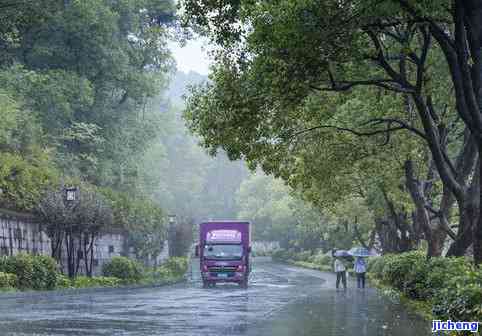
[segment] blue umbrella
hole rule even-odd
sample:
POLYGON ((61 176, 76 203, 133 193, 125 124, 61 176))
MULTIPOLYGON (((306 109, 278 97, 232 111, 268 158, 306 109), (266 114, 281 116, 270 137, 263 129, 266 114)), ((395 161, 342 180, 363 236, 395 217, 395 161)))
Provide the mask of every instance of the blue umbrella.
POLYGON ((335 251, 333 255, 336 257, 346 257, 351 256, 349 252, 350 251, 342 250, 338 250, 336 251, 335 251))
POLYGON ((348 253, 350 256, 361 257, 365 257, 374 256, 375 254, 370 251, 366 248, 362 247, 354 247, 349 250, 348 253))

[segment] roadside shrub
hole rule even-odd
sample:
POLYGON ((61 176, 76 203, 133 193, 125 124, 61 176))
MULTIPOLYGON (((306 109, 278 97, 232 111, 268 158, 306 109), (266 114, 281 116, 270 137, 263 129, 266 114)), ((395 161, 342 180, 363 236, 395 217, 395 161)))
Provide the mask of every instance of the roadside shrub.
POLYGON ((32 256, 33 269, 32 288, 38 290, 50 290, 55 289, 57 284, 57 280, 59 273, 57 270, 57 266, 56 261, 52 258, 48 256, 32 256))
POLYGON ((17 278, 17 282, 16 287, 20 289, 51 290, 55 288, 57 283, 57 278, 59 275, 56 263, 53 258, 46 256, 36 256, 22 253, 17 255, 3 258, 0 264, 0 271, 8 273, 15 274, 17 278))
POLYGON ((313 263, 320 265, 331 266, 332 262, 333 264, 333 259, 331 256, 324 254, 321 251, 317 254, 313 255, 311 259, 313 263))
POLYGON ((371 276, 396 289, 412 299, 427 301, 431 305, 434 317, 444 320, 465 321, 476 321, 482 319, 482 269, 476 269, 468 259, 462 257, 454 258, 445 258, 439 257, 428 260, 422 252, 417 251, 393 255, 387 255, 369 260, 368 271, 371 276))
POLYGON ((381 278, 383 270, 384 265, 384 261, 385 261, 383 257, 373 257, 368 259, 367 268, 367 273, 376 278, 381 278))
POLYGON ((93 279, 85 276, 77 276, 77 277, 71 280, 72 286, 75 288, 80 288, 93 287, 93 279))
POLYGON ((56 288, 60 288, 64 289, 73 287, 72 286, 72 283, 70 278, 62 274, 58 274, 57 279, 56 288))
POLYGON ((272 259, 276 261, 284 261, 286 260, 285 256, 287 251, 284 249, 278 249, 274 251, 273 251, 272 255, 272 259))
POLYGON ((433 313, 442 319, 451 319, 459 321, 476 321, 480 320, 482 313, 482 269, 466 271, 452 278, 445 283, 446 287, 441 289, 434 297, 433 302, 433 313))
POLYGON ((154 270, 154 276, 159 279, 168 279, 174 277, 174 276, 171 270, 166 267, 162 266, 159 267, 154 270))
POLYGON ((462 257, 450 257, 446 258, 440 257, 430 259, 430 272, 428 276, 427 283, 429 287, 433 289, 432 294, 435 294, 438 290, 443 288, 447 286, 448 282, 453 278, 462 274, 465 274, 470 271, 473 270, 473 266, 470 261, 466 258, 462 257))
POLYGON ((272 255, 273 260, 283 262, 285 262, 289 260, 294 260, 295 258, 295 252, 292 250, 283 249, 279 249, 275 251, 274 251, 272 255))
POLYGON ((418 299, 427 297, 430 293, 427 284, 428 274, 430 270, 429 263, 426 258, 425 253, 421 251, 411 251, 413 252, 404 253, 397 255, 388 255, 384 257, 385 261, 382 272, 382 278, 383 282, 392 286, 399 290, 411 298, 418 299))
POLYGON ((266 257, 271 256, 273 251, 269 250, 255 250, 253 251, 252 252, 252 257, 266 257))
POLYGON ((13 288, 15 287, 17 282, 17 278, 15 274, 0 272, 0 288, 5 289, 13 288))
POLYGON ((113 257, 109 262, 103 265, 103 275, 106 277, 114 277, 122 280, 127 283, 134 283, 140 281, 142 278, 143 272, 142 267, 137 261, 130 259, 126 257, 113 257))
POLYGON ((3 271, 7 273, 16 274, 17 280, 16 287, 20 289, 26 289, 33 288, 33 278, 34 274, 33 257, 27 254, 19 254, 14 256, 10 256, 5 259, 3 265, 3 271))
POLYGON ((162 266, 166 268, 175 276, 180 276, 184 275, 187 271, 188 267, 188 262, 187 258, 183 257, 172 257, 168 259, 167 259, 162 266))
POLYGON ((462 262, 459 258, 452 258, 460 260, 452 260, 448 263, 454 263, 466 269, 455 274, 450 269, 449 273, 443 281, 442 286, 439 290, 435 292, 433 300, 433 314, 442 319, 449 319, 461 321, 480 321, 482 318, 482 269, 476 269, 466 261, 462 262))
POLYGON ((305 261, 305 262, 310 260, 311 256, 311 252, 309 251, 303 251, 298 253, 293 256, 293 260, 298 261, 305 261))
POLYGON ((93 277, 79 276, 72 280, 72 284, 74 288, 81 288, 104 287, 116 287, 121 285, 123 281, 121 279, 114 277, 93 277))

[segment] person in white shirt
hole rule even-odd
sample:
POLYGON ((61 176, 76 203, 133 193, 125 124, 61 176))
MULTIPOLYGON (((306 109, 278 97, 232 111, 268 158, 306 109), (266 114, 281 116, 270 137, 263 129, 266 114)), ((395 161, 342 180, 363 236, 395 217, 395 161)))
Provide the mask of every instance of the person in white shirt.
POLYGON ((338 290, 340 281, 342 281, 342 283, 345 290, 346 288, 346 270, 345 266, 342 261, 339 258, 335 258, 334 266, 334 270, 337 276, 336 283, 336 287, 338 290))
POLYGON ((357 257, 355 262, 354 269, 355 272, 357 277, 357 287, 360 288, 365 288, 365 283, 366 263, 363 257, 357 257))

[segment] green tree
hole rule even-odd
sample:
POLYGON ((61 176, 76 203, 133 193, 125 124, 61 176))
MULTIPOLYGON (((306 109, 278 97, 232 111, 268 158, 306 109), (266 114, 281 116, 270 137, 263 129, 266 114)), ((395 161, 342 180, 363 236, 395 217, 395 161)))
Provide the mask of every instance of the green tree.
MULTIPOLYGON (((468 74, 466 62, 452 63, 450 57, 458 53, 453 49, 475 44, 467 39, 452 43, 445 27, 452 31, 452 23, 466 24, 464 16, 452 16, 440 10, 443 6, 436 1, 413 5, 405 1, 373 3, 364 1, 345 3, 333 1, 312 1, 298 2, 286 0, 277 3, 229 2, 220 7, 207 2, 183 1, 187 12, 186 19, 220 46, 211 84, 198 89, 189 106, 187 116, 193 130, 202 135, 205 145, 213 150, 218 147, 224 148, 232 158, 243 156, 269 172, 275 171, 288 160, 281 147, 293 136, 305 135, 312 130, 329 129, 361 136, 385 135, 404 130, 421 139, 430 153, 427 171, 432 161, 443 184, 443 194, 439 201, 440 210, 433 211, 440 220, 434 222, 437 231, 444 234, 429 236, 434 238, 448 234, 455 239, 450 254, 462 254, 472 242, 470 232, 475 226, 473 212, 474 188, 469 188, 471 171, 475 168, 474 139, 470 134, 454 146, 446 146, 450 133, 462 128, 453 116, 456 112, 465 122, 467 113, 460 106, 477 100, 478 91, 468 90, 468 97, 461 97, 462 92, 450 90, 464 83, 451 70, 468 74), (364 110, 346 121, 341 108, 333 109, 333 101, 352 110, 368 106, 374 98, 386 102, 385 96, 392 100, 394 108, 373 109, 377 114, 364 110), (455 198, 460 215, 458 232, 454 234, 446 223, 455 198), (303 118, 302 109, 314 97, 322 97, 318 102, 319 112, 303 118), (439 45, 432 44, 432 37, 438 41, 439 45), (332 96, 326 92, 339 93, 332 96), (215 115, 224 117, 209 118, 215 115)), ((413 189, 411 195, 419 210, 430 207, 430 202, 413 189)), ((453 13, 460 13, 467 6, 458 1, 453 13)), ((433 243, 429 253, 440 253, 440 244, 433 243)), ((474 134, 472 125, 464 124, 474 134)), ((476 32, 474 26, 467 29, 476 32)), ((466 81, 476 80, 477 76, 466 81)))

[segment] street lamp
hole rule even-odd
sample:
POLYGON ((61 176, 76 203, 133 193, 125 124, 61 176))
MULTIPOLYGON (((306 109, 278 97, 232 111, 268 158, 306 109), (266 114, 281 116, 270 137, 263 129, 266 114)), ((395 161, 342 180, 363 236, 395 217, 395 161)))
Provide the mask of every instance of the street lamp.
POLYGON ((78 188, 76 187, 67 187, 69 188, 65 188, 65 200, 70 203, 71 202, 73 202, 77 200, 77 196, 78 188))
POLYGON ((175 236, 175 230, 174 228, 176 220, 176 215, 172 214, 171 213, 168 217, 169 226, 168 229, 168 253, 170 257, 174 256, 174 248, 175 242, 174 244, 175 236))
POLYGON ((169 224, 173 225, 175 223, 176 219, 176 215, 175 214, 171 214, 169 215, 168 216, 168 220, 169 224))

